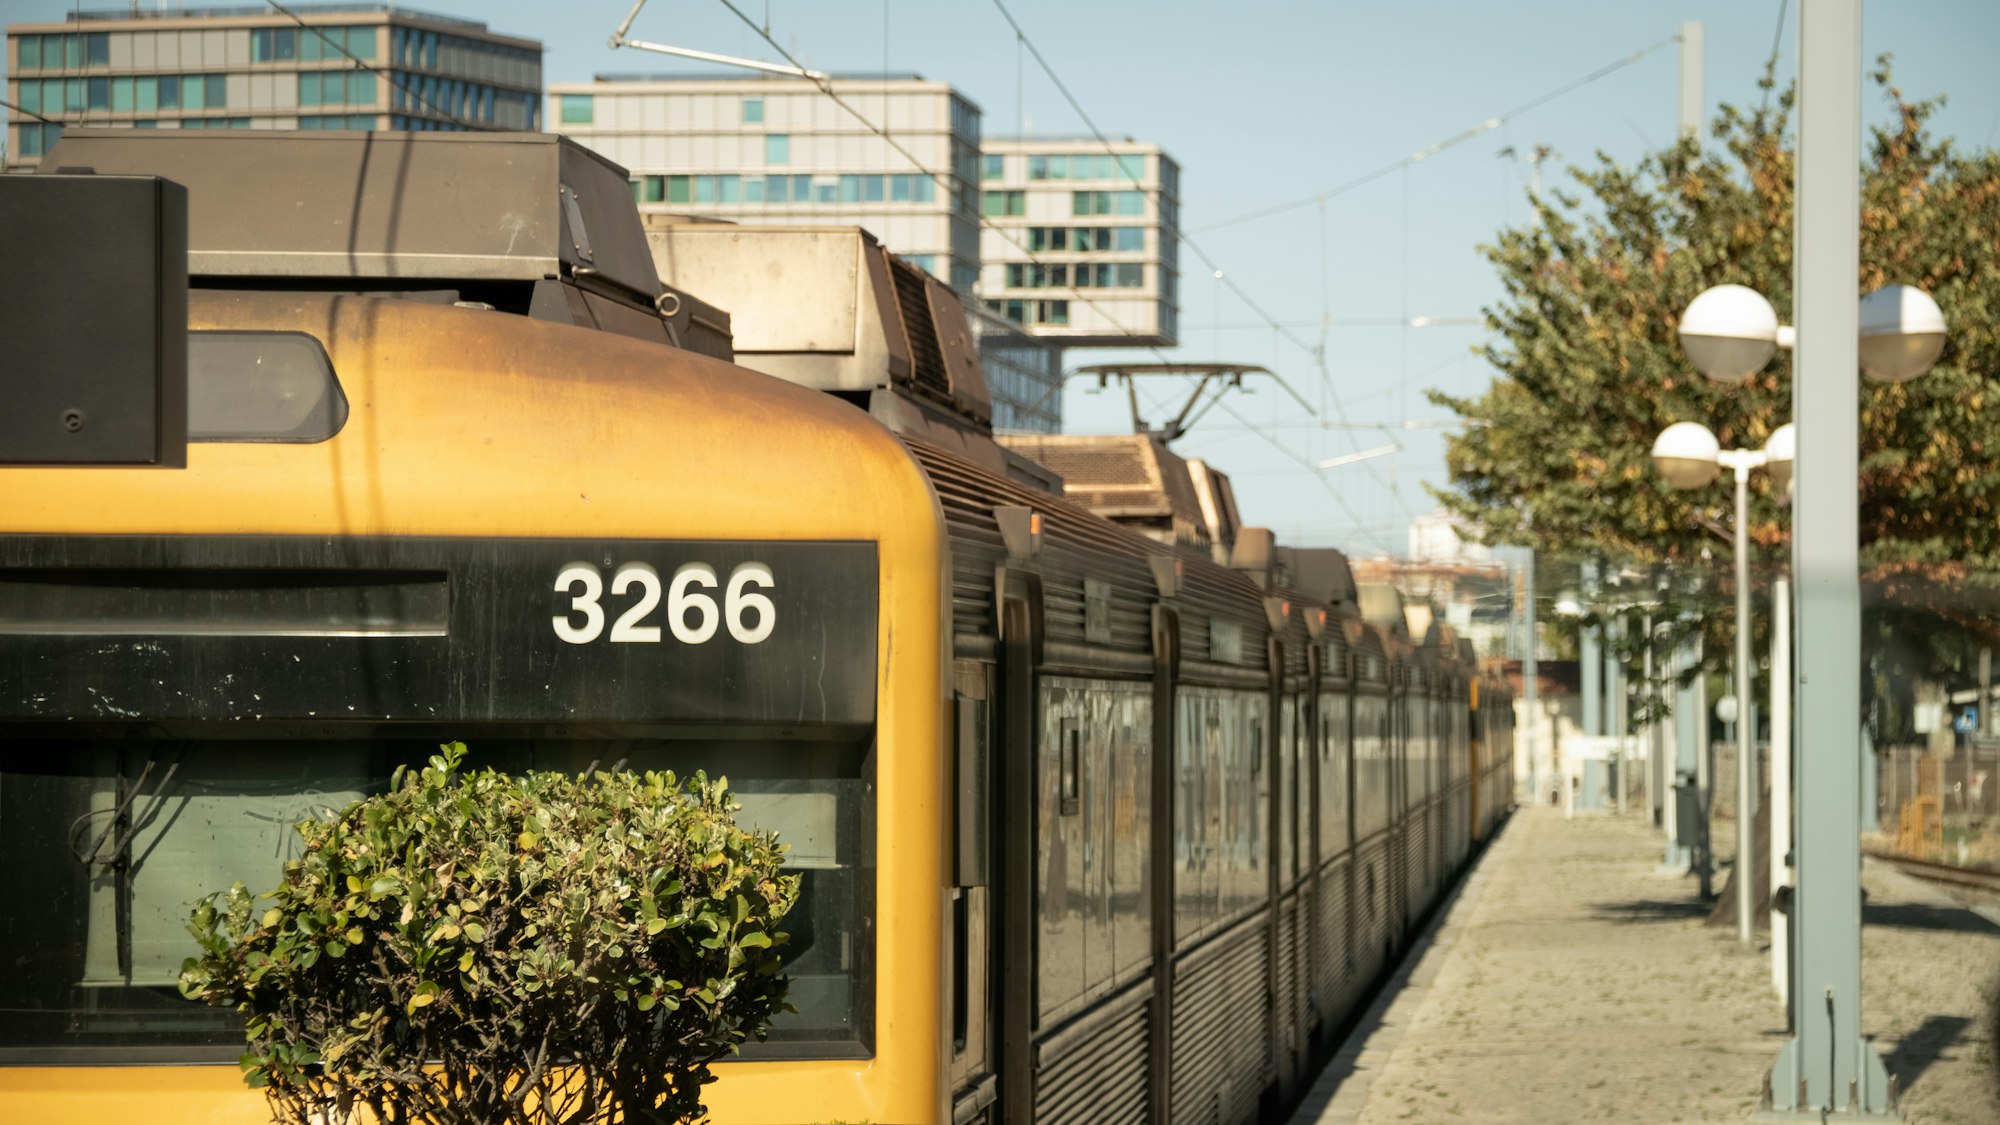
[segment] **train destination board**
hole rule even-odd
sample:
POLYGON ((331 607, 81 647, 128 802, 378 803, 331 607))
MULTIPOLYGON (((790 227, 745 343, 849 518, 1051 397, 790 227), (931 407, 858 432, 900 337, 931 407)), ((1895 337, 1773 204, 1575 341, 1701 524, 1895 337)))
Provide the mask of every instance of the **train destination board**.
POLYGON ((497 722, 549 724, 760 724, 814 726, 867 724, 874 712, 877 569, 875 544, 851 542, 444 539, 334 540, 278 537, 61 539, 19 534, 0 538, 0 719, 112 724, 179 720, 497 722))

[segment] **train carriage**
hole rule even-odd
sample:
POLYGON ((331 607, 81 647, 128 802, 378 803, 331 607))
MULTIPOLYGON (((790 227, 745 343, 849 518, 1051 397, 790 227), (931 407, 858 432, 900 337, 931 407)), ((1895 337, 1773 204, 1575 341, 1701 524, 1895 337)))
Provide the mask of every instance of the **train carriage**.
MULTIPOLYGON (((198 440, 182 473, 0 468, 0 598, 43 607, 0 632, 0 839, 48 851, 51 816, 124 827, 162 801, 199 812, 192 824, 261 816, 257 847, 278 846, 283 823, 376 786, 394 762, 441 738, 465 738, 494 765, 575 769, 591 762, 725 769, 745 795, 746 817, 785 834, 808 884, 791 971, 800 1008, 710 1089, 717 1122, 1246 1122, 1283 1115, 1468 854, 1499 823, 1512 762, 1504 704, 1439 628, 1413 641, 1401 603, 1356 585, 1338 551, 1285 548, 1237 523, 1226 477, 1150 439, 994 439, 975 348, 955 294, 856 230, 667 225, 641 234, 617 169, 557 138, 148 138, 82 130, 49 162, 168 173, 191 183, 196 339, 278 334, 318 348, 346 406, 342 422, 311 441, 198 440), (497 249, 480 224, 425 223, 424 199, 456 161, 455 183, 529 183, 543 197, 456 204, 529 215, 525 239, 497 249), (258 209, 253 162, 321 186, 319 225, 249 224, 281 245, 243 246, 239 213, 258 209), (61 815, 9 804, 59 790, 61 815)), ((219 1059, 234 1032, 209 1012, 199 1041, 147 1035, 146 1020, 195 1020, 132 966, 135 902, 160 922, 234 867, 192 848, 184 863, 49 859, 44 878, 71 887, 70 924, 33 985, 2 977, 50 1018, 0 1045, 0 1118, 262 1119, 262 1104, 219 1059)), ((30 916, 0 908, 0 947, 27 943, 30 916)), ((157 841, 121 827, 108 836, 127 857, 157 841)))

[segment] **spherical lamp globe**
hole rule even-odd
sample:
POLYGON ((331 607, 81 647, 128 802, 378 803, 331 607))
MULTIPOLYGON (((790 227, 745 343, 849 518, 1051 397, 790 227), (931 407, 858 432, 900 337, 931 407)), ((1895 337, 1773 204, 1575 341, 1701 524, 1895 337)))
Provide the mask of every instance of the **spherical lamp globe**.
POLYGON ((1944 348, 1946 325, 1939 306, 1926 292, 1910 286, 1890 285, 1866 295, 1860 303, 1859 363, 1865 375, 1882 382, 1904 383, 1922 374, 1934 364, 1944 348))
POLYGON ((1711 288, 1698 295, 1685 310, 1679 328, 1680 343, 1691 364, 1707 378, 1724 383, 1738 383, 1765 366, 1776 349, 1779 331, 1777 316, 1769 301, 1754 290, 1741 285, 1729 284, 1711 288))
POLYGON ((1796 454, 1796 431, 1793 423, 1785 423, 1772 433, 1764 448, 1767 469, 1775 485, 1789 497, 1796 454))
POLYGON ((1688 490, 1702 487, 1715 480, 1720 468, 1717 459, 1720 447, 1717 439, 1705 426, 1694 422, 1681 422, 1668 426, 1656 439, 1651 454, 1656 469, 1667 483, 1675 489, 1688 490))

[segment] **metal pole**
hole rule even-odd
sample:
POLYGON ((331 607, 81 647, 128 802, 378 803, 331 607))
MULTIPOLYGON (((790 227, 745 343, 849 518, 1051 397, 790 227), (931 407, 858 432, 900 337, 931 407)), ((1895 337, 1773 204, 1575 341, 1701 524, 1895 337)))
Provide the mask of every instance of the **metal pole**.
POLYGON ((1528 547, 1525 569, 1525 595, 1524 599, 1526 627, 1522 663, 1524 716, 1521 727, 1524 732, 1531 788, 1529 805, 1539 805, 1541 790, 1541 771, 1538 753, 1538 728, 1541 717, 1538 696, 1538 659, 1535 566, 1535 553, 1533 547, 1528 547))
POLYGON ((1605 648, 1608 734, 1616 740, 1613 775, 1614 781, 1615 811, 1621 817, 1625 812, 1628 786, 1626 733, 1627 721, 1624 668, 1620 650, 1624 633, 1624 620, 1622 616, 1613 620, 1608 630, 1605 648))
POLYGON ((1680 24, 1677 112, 1678 133, 1680 137, 1700 137, 1704 117, 1703 86, 1704 25, 1698 21, 1687 21, 1680 24))
POLYGON ((1755 733, 1750 706, 1752 683, 1748 526, 1748 478, 1752 466, 1750 457, 1741 457, 1734 466, 1735 512, 1734 538, 1736 579, 1735 662, 1737 785, 1737 853, 1734 882, 1737 888, 1737 934, 1740 944, 1750 945, 1754 939, 1753 908, 1755 875, 1753 825, 1755 757, 1755 733))
MULTIPOLYGON (((1586 625, 1580 633, 1580 652, 1581 714, 1582 734, 1586 737, 1597 737, 1606 734, 1603 710, 1602 664, 1600 635, 1596 625, 1586 625)), ((1580 597, 1586 612, 1594 611, 1597 591, 1597 563, 1587 559, 1581 565, 1580 597)))
POLYGON ((1861 0, 1801 0, 1799 22, 1794 280, 1796 335, 1792 386, 1798 442, 1794 481, 1793 576, 1795 586, 1797 789, 1798 829, 1793 937, 1797 970, 1791 1001, 1793 1034, 1770 1073, 1772 1108, 1816 1120, 1820 1112, 1880 1115, 1889 1110, 1887 1072, 1872 1045, 1861 1037, 1861 908, 1859 883, 1861 638, 1858 569, 1858 509, 1853 489, 1858 476, 1858 325, 1861 0))
MULTIPOLYGON (((1789 881, 1788 855, 1792 846, 1791 818, 1792 752, 1790 704, 1791 653, 1790 648, 1790 588, 1787 578, 1781 574, 1772 581, 1772 629, 1770 663, 1771 705, 1771 785, 1769 881, 1774 905, 1780 891, 1789 881)), ((1789 914, 1774 908, 1770 913, 1772 980, 1781 1002, 1788 1002, 1790 961, 1788 939, 1789 914)))
POLYGON ((1992 672, 1992 647, 1981 647, 1978 659, 1978 678, 1980 686, 1980 693, 1977 703, 1975 728, 1979 736, 1984 737, 1991 733, 1990 710, 1993 677, 1992 672))
MULTIPOLYGON (((1651 716, 1645 727, 1647 750, 1645 768, 1643 772, 1644 790, 1644 808, 1650 825, 1658 825, 1659 810, 1657 776, 1660 766, 1659 741, 1658 737, 1659 721, 1656 708, 1649 708, 1651 716)), ((1646 699, 1650 702, 1655 686, 1654 650, 1656 642, 1652 614, 1644 615, 1644 646, 1642 658, 1642 673, 1646 699)))
POLYGON ((1696 673, 1693 692, 1693 708, 1690 714, 1694 724, 1694 737, 1696 788, 1699 806, 1697 814, 1697 840, 1692 843, 1697 850, 1697 872, 1699 880, 1699 895, 1705 900, 1713 897, 1714 858, 1712 853, 1711 822, 1713 798, 1713 750, 1711 740, 1711 714, 1704 663, 1705 647, 1698 637, 1694 652, 1696 673))

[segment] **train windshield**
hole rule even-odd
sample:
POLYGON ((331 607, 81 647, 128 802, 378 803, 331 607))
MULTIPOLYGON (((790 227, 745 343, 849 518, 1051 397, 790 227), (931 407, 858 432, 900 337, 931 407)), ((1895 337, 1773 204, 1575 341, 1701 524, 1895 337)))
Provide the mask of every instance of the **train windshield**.
MULTIPOLYGON (((0 748, 0 847, 9 858, 8 892, 0 901, 0 1057, 24 1061, 233 1061, 243 1042, 238 1016, 182 999, 174 986, 182 960, 198 952, 185 926, 193 902, 240 879, 253 891, 276 887, 284 861, 298 851, 297 821, 331 815, 354 800, 385 788, 397 765, 418 765, 437 750, 435 739, 356 741, 193 741, 11 742, 0 748)), ((801 898, 783 926, 791 936, 789 1012, 777 1018, 765 1043, 745 1044, 744 1057, 863 1057, 870 1052, 873 992, 873 760, 866 742, 686 740, 472 740, 468 764, 509 771, 603 768, 697 770, 728 777, 743 806, 738 822, 777 832, 802 880, 801 898)))

